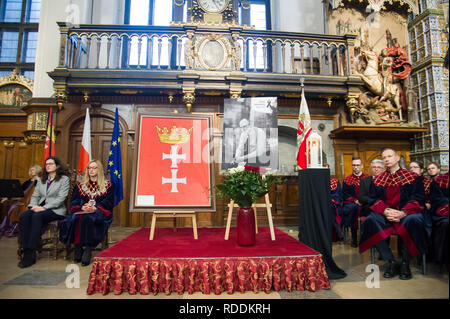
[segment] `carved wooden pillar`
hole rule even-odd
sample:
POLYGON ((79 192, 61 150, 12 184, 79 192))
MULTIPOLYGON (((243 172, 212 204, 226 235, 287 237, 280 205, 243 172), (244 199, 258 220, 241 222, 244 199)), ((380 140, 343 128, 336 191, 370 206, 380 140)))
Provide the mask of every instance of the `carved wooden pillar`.
POLYGON ((37 164, 41 165, 43 160, 44 146, 45 141, 49 110, 52 108, 53 118, 53 123, 56 124, 56 113, 58 109, 56 100, 52 98, 33 98, 27 103, 29 104, 21 109, 27 114, 27 128, 24 132, 24 139, 27 144, 30 145, 31 151, 31 162, 37 164))
POLYGON ((351 74, 346 74, 347 76, 356 74, 356 71, 354 63, 354 55, 355 35, 345 35, 347 44, 346 53, 346 64, 347 70, 351 70, 348 72, 351 74))

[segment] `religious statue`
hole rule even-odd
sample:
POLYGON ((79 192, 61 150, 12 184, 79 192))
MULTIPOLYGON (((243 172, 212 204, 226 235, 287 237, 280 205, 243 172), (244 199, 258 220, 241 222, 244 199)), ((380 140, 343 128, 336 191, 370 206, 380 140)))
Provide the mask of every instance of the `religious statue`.
POLYGON ((239 69, 240 71, 241 63, 241 48, 239 43, 237 40, 237 35, 233 35, 234 45, 233 43, 232 51, 232 55, 233 69, 238 71, 239 69))
POLYGON ((184 49, 185 47, 184 57, 185 61, 186 69, 193 69, 194 67, 194 48, 192 38, 193 37, 192 33, 188 33, 187 38, 185 42, 184 49))
POLYGON ((403 120, 403 111, 408 111, 408 121, 415 121, 416 118, 409 109, 408 100, 403 87, 403 82, 411 74, 411 66, 406 52, 391 35, 388 29, 386 33, 387 48, 383 49, 379 55, 375 51, 368 43, 361 45, 361 50, 359 55, 356 60, 358 64, 355 68, 357 72, 365 84, 367 89, 361 93, 358 100, 358 104, 350 114, 351 122, 355 123, 358 118, 362 119, 366 123, 370 122, 379 123, 398 123, 407 122, 403 120))

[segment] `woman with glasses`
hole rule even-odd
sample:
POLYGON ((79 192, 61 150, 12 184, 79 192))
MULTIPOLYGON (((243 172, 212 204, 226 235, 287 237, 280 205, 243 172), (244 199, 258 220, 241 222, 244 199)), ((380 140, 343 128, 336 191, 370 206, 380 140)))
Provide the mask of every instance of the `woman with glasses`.
POLYGON ((71 213, 61 225, 60 234, 60 240, 67 246, 75 244, 74 262, 81 262, 83 266, 89 265, 91 258, 91 252, 105 237, 113 218, 114 196, 112 183, 105 179, 103 167, 100 161, 94 159, 89 162, 81 181, 76 183, 71 198, 71 213))
POLYGON ((70 185, 69 172, 63 163, 56 157, 48 157, 45 161, 45 166, 42 176, 36 185, 27 210, 20 216, 19 227, 20 234, 19 239, 20 246, 23 250, 23 255, 18 265, 21 268, 29 267, 36 262, 36 251, 40 242, 42 227, 52 221, 64 219, 66 212, 66 207, 65 203, 68 193, 70 185))

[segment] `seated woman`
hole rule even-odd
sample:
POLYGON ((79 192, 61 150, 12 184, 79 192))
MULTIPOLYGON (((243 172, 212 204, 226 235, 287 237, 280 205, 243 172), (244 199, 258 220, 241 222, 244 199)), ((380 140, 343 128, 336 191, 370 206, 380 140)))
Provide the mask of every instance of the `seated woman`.
POLYGON ((83 266, 89 265, 91 258, 91 250, 97 246, 105 237, 113 218, 112 214, 114 199, 113 186, 111 182, 105 179, 103 167, 99 160, 91 160, 88 165, 81 182, 77 182, 74 188, 71 199, 71 209, 72 215, 68 216, 61 226, 60 231, 60 240, 67 246, 75 243, 75 251, 74 262, 81 262, 83 266))
POLYGON ((42 176, 36 185, 27 210, 20 216, 19 227, 19 242, 24 252, 21 260, 18 265, 21 268, 29 267, 36 262, 36 251, 40 242, 42 227, 52 221, 64 219, 66 212, 65 202, 70 186, 69 171, 57 157, 48 157, 45 161, 45 168, 42 176))
POLYGON ((29 173, 30 178, 23 183, 21 187, 24 192, 24 197, 19 200, 9 201, 9 199, 5 197, 0 200, 0 204, 6 204, 10 205, 7 215, 3 220, 0 226, 0 236, 4 235, 8 237, 12 237, 18 235, 18 224, 20 215, 26 210, 35 186, 42 174, 42 167, 38 165, 34 165, 29 168, 28 175, 29 173))
MULTIPOLYGON (((29 173, 30 178, 23 183, 22 183, 21 187, 25 194, 26 194, 28 190, 32 187, 36 185, 36 183, 39 179, 41 177, 42 169, 39 165, 34 165, 29 168, 28 174, 29 173)), ((9 199, 6 197, 2 198, 1 197, 0 203, 5 203, 9 199)))

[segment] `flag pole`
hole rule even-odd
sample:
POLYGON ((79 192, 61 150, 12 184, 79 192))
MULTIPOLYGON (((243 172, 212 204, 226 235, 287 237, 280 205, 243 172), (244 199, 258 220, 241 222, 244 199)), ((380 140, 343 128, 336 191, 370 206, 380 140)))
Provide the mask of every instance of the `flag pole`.
MULTIPOLYGON (((304 92, 304 77, 302 76, 300 76, 300 81, 301 93, 303 96, 304 92)), ((301 169, 296 161, 296 167, 295 169, 297 172, 301 170, 301 169)), ((300 99, 302 98, 301 96, 300 99)))

